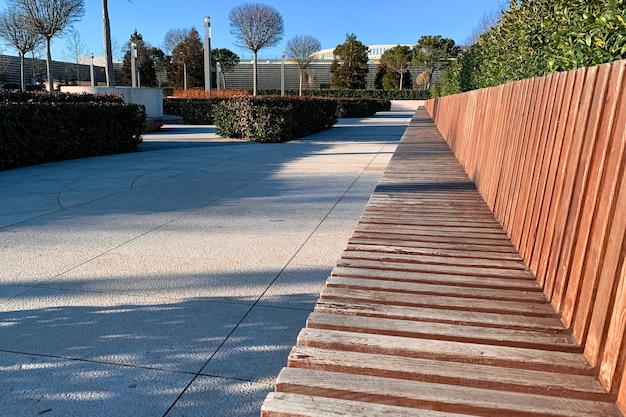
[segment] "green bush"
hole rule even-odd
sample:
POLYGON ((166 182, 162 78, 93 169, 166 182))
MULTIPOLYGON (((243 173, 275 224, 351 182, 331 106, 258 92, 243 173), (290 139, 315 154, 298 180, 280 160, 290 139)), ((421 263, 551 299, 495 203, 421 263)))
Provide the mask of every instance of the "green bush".
POLYGON ((337 111, 337 118, 358 118, 371 116, 379 111, 389 111, 391 107, 391 103, 389 100, 381 99, 344 98, 342 99, 334 99, 338 102, 337 111))
POLYGON ((124 103, 122 95, 104 94, 100 94, 80 93, 82 94, 56 92, 52 93, 45 91, 25 91, 27 92, 4 90, 0 92, 0 103, 22 103, 26 102, 31 103, 115 103, 124 103))
POLYGON ((318 98, 267 96, 259 96, 257 97, 238 97, 223 101, 215 106, 213 110, 218 134, 225 137, 240 138, 262 142, 283 142, 312 134, 331 127, 337 122, 337 100, 318 98))
POLYGON ((141 135, 143 131, 145 120, 145 113, 143 106, 107 102, 85 103, 0 102, 0 170, 49 162, 108 154, 137 151, 142 141, 141 135))
MULTIPOLYGON (((328 97, 343 98, 371 98, 391 100, 422 100, 430 98, 429 90, 414 90, 410 89, 398 90, 364 89, 310 89, 302 91, 304 96, 328 97)), ((268 95, 280 95, 282 91, 274 89, 262 90, 259 94, 268 95)), ((286 90, 285 94, 291 96, 296 96, 299 94, 298 90, 286 90)))
POLYGON ((182 117, 185 124, 200 124, 198 125, 214 124, 213 110, 213 106, 227 99, 224 98, 200 99, 185 99, 167 98, 169 99, 164 99, 163 108, 165 114, 178 116, 182 117))

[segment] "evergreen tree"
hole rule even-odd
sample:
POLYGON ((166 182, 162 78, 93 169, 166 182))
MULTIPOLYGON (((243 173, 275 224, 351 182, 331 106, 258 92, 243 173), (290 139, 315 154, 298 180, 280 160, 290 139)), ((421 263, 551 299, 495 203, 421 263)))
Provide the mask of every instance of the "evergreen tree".
POLYGON ((381 67, 385 68, 386 72, 383 78, 383 87, 385 90, 400 89, 411 86, 409 68, 412 57, 412 53, 411 48, 407 46, 398 45, 382 53, 380 61, 381 67))
POLYGON ((447 38, 443 38, 439 35, 435 36, 422 36, 414 47, 413 66, 428 71, 428 78, 427 87, 430 88, 434 71, 443 69, 449 64, 450 59, 455 57, 459 54, 460 50, 455 44, 454 40, 447 38))
POLYGON ((175 46, 172 52, 172 57, 168 72, 168 84, 175 88, 183 88, 185 84, 184 76, 186 71, 187 80, 186 84, 188 88, 204 87, 204 76, 203 45, 198 31, 192 27, 185 38, 179 44, 175 46))
MULTIPOLYGON (((230 50, 226 48, 216 48, 211 50, 211 58, 212 72, 217 78, 217 62, 220 62, 221 74, 220 81, 223 88, 227 88, 226 85, 226 79, 225 74, 234 72, 235 68, 240 62, 240 57, 236 54, 230 50)), ((217 83, 213 83, 213 85, 217 85, 217 83)))
POLYGON ((132 85, 131 62, 130 49, 131 43, 135 42, 137 53, 136 64, 138 69, 140 85, 144 87, 155 87, 158 85, 153 54, 150 52, 149 48, 144 41, 142 35, 136 31, 131 35, 130 40, 127 45, 128 49, 125 54, 123 62, 122 75, 123 84, 128 86, 132 85))
POLYGON ((355 34, 350 34, 346 36, 346 41, 335 48, 334 53, 335 58, 331 66, 332 79, 331 81, 333 88, 346 89, 361 89, 366 88, 367 83, 366 79, 368 71, 368 48, 362 42, 358 41, 355 34))

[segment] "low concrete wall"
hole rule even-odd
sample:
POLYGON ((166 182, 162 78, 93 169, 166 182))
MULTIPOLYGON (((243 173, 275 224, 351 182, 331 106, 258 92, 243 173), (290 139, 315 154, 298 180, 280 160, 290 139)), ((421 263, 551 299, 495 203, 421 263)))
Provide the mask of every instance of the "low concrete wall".
POLYGON ((125 103, 134 103, 144 105, 146 110, 147 117, 152 118, 159 118, 163 117, 163 102, 162 89, 158 88, 143 88, 121 87, 101 87, 79 86, 61 86, 61 92, 78 93, 107 94, 114 94, 123 95, 125 103))
POLYGON ((391 100, 391 111, 406 111, 411 110, 416 111, 419 106, 423 106, 426 100, 391 100))

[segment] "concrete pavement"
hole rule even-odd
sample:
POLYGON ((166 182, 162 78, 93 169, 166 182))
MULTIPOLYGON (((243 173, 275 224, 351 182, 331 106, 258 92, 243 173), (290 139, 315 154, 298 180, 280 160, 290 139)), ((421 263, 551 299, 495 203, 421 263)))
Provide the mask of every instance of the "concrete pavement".
POLYGON ((258 416, 261 404, 288 355, 331 270, 340 255, 415 109, 380 113, 368 119, 344 119, 327 131, 285 144, 258 144, 218 138, 211 126, 169 126, 160 133, 145 134, 142 152, 70 161, 0 172, 0 416, 258 416))

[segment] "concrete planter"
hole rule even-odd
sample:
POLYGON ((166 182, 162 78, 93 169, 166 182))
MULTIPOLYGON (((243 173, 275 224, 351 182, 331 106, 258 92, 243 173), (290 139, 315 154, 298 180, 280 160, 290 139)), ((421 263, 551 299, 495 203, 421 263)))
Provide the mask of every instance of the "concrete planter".
POLYGON ((124 96, 124 102, 129 103, 142 104, 145 108, 147 118, 163 118, 163 102, 162 89, 158 88, 143 88, 121 87, 101 87, 79 86, 61 86, 61 92, 76 93, 107 94, 116 94, 124 96))

